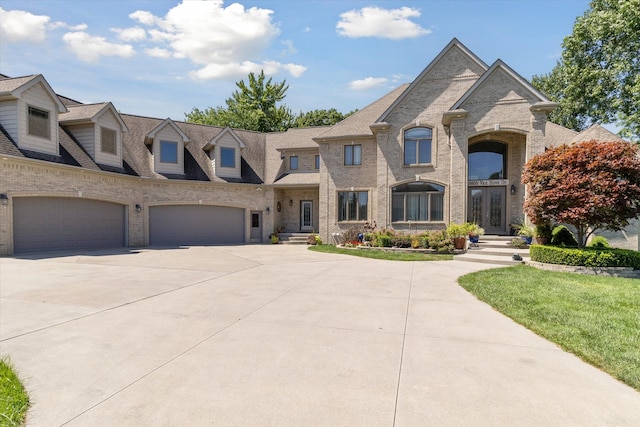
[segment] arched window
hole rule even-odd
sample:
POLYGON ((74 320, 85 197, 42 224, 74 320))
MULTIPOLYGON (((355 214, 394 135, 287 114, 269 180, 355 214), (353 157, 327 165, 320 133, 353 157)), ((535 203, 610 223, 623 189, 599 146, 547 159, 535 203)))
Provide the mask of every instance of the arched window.
POLYGON ((468 180, 477 180, 506 179, 507 170, 507 148, 506 144, 494 141, 485 141, 469 145, 468 180))
POLYGON ((443 221, 444 215, 444 186, 427 182, 417 181, 398 185, 392 188, 392 222, 413 221, 432 222, 443 221))
POLYGON ((432 129, 424 127, 416 127, 404 131, 404 165, 427 164, 432 163, 432 129))

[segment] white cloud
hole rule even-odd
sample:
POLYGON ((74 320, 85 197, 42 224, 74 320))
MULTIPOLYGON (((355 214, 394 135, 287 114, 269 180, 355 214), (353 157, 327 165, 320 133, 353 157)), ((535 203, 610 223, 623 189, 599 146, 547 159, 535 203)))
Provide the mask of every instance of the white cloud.
POLYGON ((301 65, 295 64, 283 64, 282 67, 288 71, 293 77, 300 77, 307 69, 308 68, 301 65))
POLYGON ((152 57, 162 58, 167 59, 165 58, 170 58, 172 55, 170 51, 169 50, 157 47, 153 47, 155 48, 146 49, 145 52, 148 55, 152 57))
POLYGON ((381 78, 367 77, 367 78, 350 82, 349 87, 353 90, 366 90, 384 85, 388 82, 388 78, 381 78))
POLYGON ((124 44, 117 44, 108 42, 102 37, 93 36, 84 32, 72 32, 64 34, 63 39, 71 51, 81 60, 87 62, 94 62, 100 59, 101 56, 118 56, 124 58, 129 58, 135 54, 134 48, 130 45, 124 44))
POLYGON ((139 27, 133 27, 124 29, 116 28, 110 29, 117 34, 119 39, 126 42, 133 41, 140 41, 146 39, 146 31, 139 27))
POLYGON ((371 7, 366 7, 359 10, 351 10, 340 15, 340 20, 336 26, 338 34, 352 38, 369 37, 387 38, 396 40, 408 38, 413 38, 432 33, 431 31, 423 28, 419 25, 411 21, 410 18, 419 17, 421 13, 417 9, 405 7, 398 9, 384 9, 375 6, 371 7))
MULTIPOLYGON (((204 79, 224 78, 243 76, 251 71, 258 72, 263 68, 267 74, 267 66, 275 72, 283 70, 298 74, 304 71, 305 67, 292 64, 285 65, 262 58, 263 53, 279 33, 279 28, 272 21, 273 11, 256 7, 246 8, 242 4, 234 3, 224 8, 223 0, 201 1, 189 1, 185 0, 168 11, 164 17, 157 17, 146 11, 137 11, 129 15, 130 18, 150 27, 147 32, 151 41, 158 45, 146 51, 152 54, 166 55, 165 51, 170 51, 172 57, 187 59, 202 67, 192 73, 193 78, 204 79)), ((294 47, 289 44, 289 52, 294 47)))
POLYGON ((6 42, 16 42, 25 41, 29 42, 40 43, 45 41, 45 36, 47 23, 50 21, 50 17, 42 15, 35 15, 25 11, 16 10, 6 11, 0 7, 0 38, 6 42))
POLYGON ((295 47, 292 40, 284 40, 281 42, 285 47, 285 49, 281 52, 281 56, 296 54, 298 51, 295 47))

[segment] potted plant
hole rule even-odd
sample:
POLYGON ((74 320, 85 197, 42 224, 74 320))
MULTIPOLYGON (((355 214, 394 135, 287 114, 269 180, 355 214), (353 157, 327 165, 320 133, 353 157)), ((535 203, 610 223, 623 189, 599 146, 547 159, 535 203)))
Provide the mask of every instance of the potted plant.
POLYGON ((453 241, 455 249, 464 249, 466 244, 466 240, 468 236, 469 232, 469 228, 467 224, 459 224, 452 222, 447 225, 446 230, 447 234, 453 241))
POLYGON ((535 233, 535 228, 531 225, 528 224, 524 222, 523 222, 519 225, 518 230, 518 234, 525 243, 530 244, 531 244, 535 233))
POLYGON ((279 242, 279 236, 275 233, 270 236, 270 240, 272 244, 278 244, 279 242))
POLYGON ((543 245, 547 244, 551 241, 552 231, 552 225, 548 222, 536 224, 534 234, 535 239, 537 244, 543 245))
POLYGON ((478 244, 480 236, 484 235, 485 231, 484 229, 477 224, 473 223, 469 223, 469 241, 474 244, 478 244))

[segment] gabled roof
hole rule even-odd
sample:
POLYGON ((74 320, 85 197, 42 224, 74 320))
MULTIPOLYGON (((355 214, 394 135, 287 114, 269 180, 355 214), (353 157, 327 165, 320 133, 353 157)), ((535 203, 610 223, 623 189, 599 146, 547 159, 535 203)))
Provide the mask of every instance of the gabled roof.
POLYGON ((451 110, 460 109, 464 102, 468 99, 495 73, 499 70, 503 71, 530 93, 532 97, 542 103, 547 103, 551 102, 548 98, 536 89, 527 81, 501 60, 497 59, 492 65, 450 109, 451 110))
POLYGON ((150 140, 154 139, 157 133, 167 126, 171 126, 179 135, 182 139, 185 146, 190 140, 190 139, 171 118, 167 118, 146 134, 146 139, 145 143, 149 143, 150 140))
POLYGON ((356 112, 330 128, 325 132, 320 134, 313 138, 314 141, 319 142, 335 139, 347 136, 356 137, 369 137, 373 135, 370 126, 375 123, 378 119, 398 98, 402 94, 407 90, 410 84, 405 84, 390 92, 384 96, 361 110, 356 112))
POLYGON ((37 75, 33 75, 14 78, 0 79, 0 98, 4 97, 19 98, 23 92, 38 84, 42 84, 48 92, 51 98, 56 104, 59 113, 66 112, 67 110, 65 106, 43 76, 44 75, 39 74, 37 75))
POLYGON ((217 135, 202 148, 205 150, 209 150, 215 146, 218 142, 224 135, 228 134, 237 142, 241 149, 247 148, 245 144, 231 128, 227 126, 217 135))
POLYGON ((64 124, 68 124, 86 122, 91 122, 95 123, 102 114, 108 110, 112 111, 123 131, 127 132, 128 128, 111 102, 105 102, 103 103, 91 104, 67 105, 68 112, 61 114, 59 118, 60 123, 64 124))
POLYGON ((455 48, 459 49, 461 51, 482 70, 485 71, 490 67, 456 38, 453 38, 448 44, 429 64, 416 78, 409 86, 379 118, 376 122, 383 122, 389 114, 411 93, 416 86, 420 85, 422 81, 451 50, 455 48))
POLYGON ((572 138, 570 142, 571 143, 585 142, 586 141, 595 140, 603 142, 608 141, 614 141, 621 140, 622 138, 598 124, 594 124, 585 130, 579 133, 572 138))

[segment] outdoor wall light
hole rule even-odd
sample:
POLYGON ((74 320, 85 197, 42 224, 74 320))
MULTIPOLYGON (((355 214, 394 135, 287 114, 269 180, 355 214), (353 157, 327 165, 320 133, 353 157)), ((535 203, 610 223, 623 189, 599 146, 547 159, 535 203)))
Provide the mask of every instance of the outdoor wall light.
POLYGON ((135 207, 137 213, 143 212, 142 211, 142 206, 140 204, 136 204, 135 207))
POLYGON ((291 207, 293 204, 293 202, 291 198, 289 201, 289 206, 291 207))
POLYGON ((270 212, 270 207, 266 207, 266 213, 269 214, 270 212))
POLYGON ((8 197, 6 193, 2 193, 1 195, 0 193, 0 204, 4 206, 8 205, 8 197))
POLYGON ((515 185, 513 183, 510 188, 510 193, 511 195, 515 195, 517 191, 517 189, 515 185))

